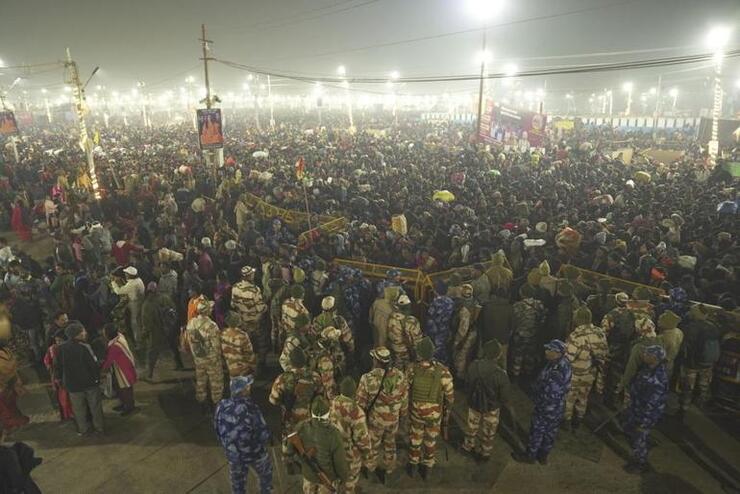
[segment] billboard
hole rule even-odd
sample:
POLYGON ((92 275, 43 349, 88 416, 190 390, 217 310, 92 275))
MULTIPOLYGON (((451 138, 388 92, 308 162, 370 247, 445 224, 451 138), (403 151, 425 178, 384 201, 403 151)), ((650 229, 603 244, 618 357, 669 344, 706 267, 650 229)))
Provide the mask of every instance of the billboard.
POLYGON ((0 111, 0 135, 13 135, 18 133, 18 128, 16 120, 13 111, 0 111))
POLYGON ((544 114, 518 109, 503 105, 498 105, 489 100, 481 120, 480 139, 491 144, 495 142, 516 147, 539 147, 543 145, 545 136, 545 129, 548 117, 544 114))
POLYGON ((224 139, 223 134, 221 109, 197 109, 197 116, 198 130, 200 149, 214 149, 223 148, 224 139))

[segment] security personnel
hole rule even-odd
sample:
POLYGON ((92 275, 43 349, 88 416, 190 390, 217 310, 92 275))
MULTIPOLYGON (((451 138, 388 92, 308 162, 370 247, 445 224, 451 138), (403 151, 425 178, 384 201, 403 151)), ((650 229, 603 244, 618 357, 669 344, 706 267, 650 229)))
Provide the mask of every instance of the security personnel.
POLYGON ((228 460, 233 494, 245 494, 249 466, 258 474, 261 494, 270 494, 272 487, 272 467, 267 444, 271 435, 263 415, 256 403, 251 399, 251 388, 255 378, 251 375, 232 377, 230 384, 231 397, 220 400, 214 416, 214 424, 217 435, 228 460))
POLYGON ((659 345, 652 345, 645 348, 641 356, 642 364, 639 370, 629 384, 630 402, 623 427, 629 438, 632 449, 631 459, 623 468, 629 473, 643 473, 648 470, 647 461, 647 441, 651 428, 655 426, 665 411, 668 392, 668 378, 665 368, 666 351, 659 345))
POLYGON ((357 385, 353 378, 347 375, 340 383, 340 395, 332 400, 330 408, 330 422, 342 433, 346 456, 349 466, 349 476, 342 486, 342 491, 347 494, 351 494, 355 491, 363 461, 367 462, 371 452, 371 445, 365 413, 355 399, 357 385))
POLYGON ((525 452, 515 451, 511 453, 512 458, 519 462, 530 463, 537 461, 543 465, 547 464, 547 458, 553 446, 563 416, 566 397, 570 388, 572 373, 570 362, 565 355, 566 345, 563 341, 555 339, 545 345, 545 355, 547 363, 539 375, 534 387, 534 410, 530 426, 528 445, 525 452))
MULTIPOLYGON (((299 455, 303 480, 303 494, 328 494, 332 491, 322 484, 318 473, 315 468, 319 469, 335 487, 339 484, 347 481, 349 474, 349 466, 347 461, 341 433, 338 429, 329 422, 330 414, 329 402, 322 396, 315 398, 311 407, 311 418, 298 426, 296 431, 301 440, 305 451, 309 453, 315 461, 314 466, 310 465, 305 455, 299 455)), ((290 447, 294 453, 296 449, 291 442, 290 447)))
POLYGON ((412 364, 406 371, 407 380, 409 384, 410 394, 409 461, 406 469, 408 476, 413 476, 414 468, 418 466, 419 473, 422 479, 426 480, 429 471, 435 464, 436 441, 440 433, 444 413, 449 413, 454 400, 453 377, 446 366, 432 359, 434 351, 434 345, 429 337, 424 337, 417 345, 416 349, 419 362, 412 364))
POLYGON ((402 294, 398 299, 395 306, 395 311, 389 320, 387 337, 394 364, 399 369, 404 370, 413 359, 413 355, 415 352, 415 347, 422 338, 422 334, 419 321, 416 317, 411 314, 411 302, 408 296, 402 294))
POLYGON ((249 336, 251 342, 255 345, 259 357, 260 367, 263 366, 268 348, 267 335, 262 333, 260 324, 261 320, 267 309, 260 288, 254 284, 255 269, 250 266, 243 266, 241 270, 242 279, 232 287, 231 298, 231 310, 239 316, 240 320, 240 326, 249 336))

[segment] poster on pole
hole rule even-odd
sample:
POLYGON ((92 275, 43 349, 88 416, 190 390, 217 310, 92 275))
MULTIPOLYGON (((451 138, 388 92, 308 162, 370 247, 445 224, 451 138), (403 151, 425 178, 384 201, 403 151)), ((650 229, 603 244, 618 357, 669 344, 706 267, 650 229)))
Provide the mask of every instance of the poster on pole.
POLYGON ((18 133, 18 128, 16 120, 13 111, 0 111, 0 135, 14 135, 18 133))
POLYGON ((215 149, 222 148, 224 141, 222 125, 222 117, 220 109, 197 109, 197 119, 199 139, 200 149, 215 149))
POLYGON ((488 101, 485 112, 482 116, 480 138, 489 143, 500 143, 518 148, 527 147, 542 147, 544 140, 547 115, 539 113, 496 104, 492 101, 488 101))

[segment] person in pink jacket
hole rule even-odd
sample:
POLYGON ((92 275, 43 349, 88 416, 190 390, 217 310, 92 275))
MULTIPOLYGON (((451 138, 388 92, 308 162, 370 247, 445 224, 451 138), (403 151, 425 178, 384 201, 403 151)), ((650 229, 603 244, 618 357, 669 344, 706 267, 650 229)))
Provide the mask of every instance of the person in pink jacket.
POLYGON ((123 416, 128 415, 135 410, 135 403, 133 389, 134 384, 137 382, 137 375, 135 365, 135 360, 124 335, 118 331, 116 327, 112 324, 107 324, 104 329, 108 342, 105 361, 102 366, 103 371, 113 372, 113 385, 121 404, 113 409, 119 411, 123 416))

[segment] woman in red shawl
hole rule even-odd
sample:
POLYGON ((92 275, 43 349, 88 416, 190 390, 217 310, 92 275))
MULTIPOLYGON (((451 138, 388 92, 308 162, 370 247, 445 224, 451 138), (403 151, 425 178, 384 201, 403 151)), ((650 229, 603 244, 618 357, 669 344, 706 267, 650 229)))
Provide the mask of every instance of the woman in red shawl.
POLYGON ((31 241, 32 237, 31 230, 29 226, 25 224, 24 215, 24 207, 22 199, 17 199, 12 209, 11 226, 19 238, 24 241, 31 241))
POLYGON ((118 331, 114 324, 107 324, 104 329, 106 337, 109 339, 107 349, 105 361, 102 365, 102 370, 112 372, 113 376, 113 388, 115 389, 121 404, 113 409, 125 416, 131 413, 135 410, 135 403, 133 390, 133 386, 137 381, 137 376, 134 357, 131 351, 124 335, 118 331))

